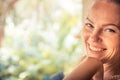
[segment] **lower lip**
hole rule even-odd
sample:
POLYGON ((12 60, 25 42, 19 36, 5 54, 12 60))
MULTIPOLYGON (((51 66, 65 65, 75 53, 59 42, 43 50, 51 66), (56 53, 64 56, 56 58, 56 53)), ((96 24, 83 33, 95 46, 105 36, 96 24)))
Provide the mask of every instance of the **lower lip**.
POLYGON ((102 53, 106 50, 96 51, 95 51, 91 49, 90 48, 88 45, 88 53, 91 54, 104 54, 102 53))

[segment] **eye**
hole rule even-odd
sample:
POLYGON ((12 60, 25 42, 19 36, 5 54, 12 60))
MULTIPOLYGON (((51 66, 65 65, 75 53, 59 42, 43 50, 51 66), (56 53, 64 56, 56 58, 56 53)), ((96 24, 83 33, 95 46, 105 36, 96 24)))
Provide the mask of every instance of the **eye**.
POLYGON ((112 29, 106 29, 107 32, 110 32, 115 33, 116 31, 112 29))
POLYGON ((88 23, 87 23, 84 25, 90 28, 94 28, 94 26, 92 24, 88 23))

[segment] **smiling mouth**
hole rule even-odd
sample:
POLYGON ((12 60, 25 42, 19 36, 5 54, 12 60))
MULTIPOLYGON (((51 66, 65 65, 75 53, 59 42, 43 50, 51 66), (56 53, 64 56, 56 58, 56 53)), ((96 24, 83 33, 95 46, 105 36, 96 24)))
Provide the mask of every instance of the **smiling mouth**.
POLYGON ((90 50, 97 52, 103 51, 107 49, 104 48, 101 48, 95 47, 91 45, 89 45, 90 50))

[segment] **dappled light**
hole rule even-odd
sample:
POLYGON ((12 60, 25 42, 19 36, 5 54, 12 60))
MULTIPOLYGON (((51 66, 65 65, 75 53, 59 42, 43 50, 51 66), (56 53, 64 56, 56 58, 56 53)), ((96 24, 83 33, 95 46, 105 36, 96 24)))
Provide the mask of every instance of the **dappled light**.
MULTIPOLYGON (((1 49, 0 50, 0 80, 47 80, 45 78, 50 76, 58 72, 64 71, 62 72, 68 73, 69 71, 75 63, 83 54, 84 49, 82 45, 80 36, 80 32, 82 25, 82 4, 81 0, 16 0, 16 1, 6 14, 5 16, 4 23, 5 21, 4 28, 4 37, 1 49), (79 34, 79 39, 75 37, 78 36, 79 34)), ((3 3, 3 6, 8 5, 11 0, 1 0, 0 2, 3 3)), ((4 11, 2 6, 2 8, 0 8, 0 11, 4 11)))

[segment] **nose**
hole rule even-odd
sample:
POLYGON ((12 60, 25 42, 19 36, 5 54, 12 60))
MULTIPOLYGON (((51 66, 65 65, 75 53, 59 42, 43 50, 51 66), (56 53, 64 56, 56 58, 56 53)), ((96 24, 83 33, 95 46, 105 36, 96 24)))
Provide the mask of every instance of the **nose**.
POLYGON ((100 35, 101 35, 100 31, 96 30, 95 30, 90 34, 89 39, 88 41, 91 42, 100 42, 102 40, 100 35))

